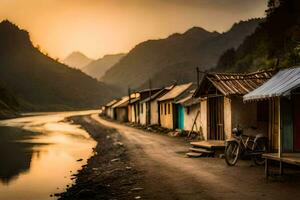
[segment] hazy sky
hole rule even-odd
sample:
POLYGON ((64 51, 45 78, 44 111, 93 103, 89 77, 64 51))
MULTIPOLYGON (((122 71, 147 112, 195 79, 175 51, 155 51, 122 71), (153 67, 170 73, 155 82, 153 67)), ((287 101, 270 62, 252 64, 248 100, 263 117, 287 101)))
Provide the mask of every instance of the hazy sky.
POLYGON ((211 31, 216 30, 220 32, 228 30, 233 23, 245 19, 264 16, 264 11, 266 7, 266 0, 0 0, 0 20, 8 19, 19 25, 20 27, 28 30, 35 45, 39 44, 42 50, 49 53, 49 56, 63 58, 72 51, 78 50, 90 57, 97 58, 105 54, 127 52, 138 43, 148 39, 156 39, 165 37, 175 32, 183 32, 194 26, 200 26, 211 31))

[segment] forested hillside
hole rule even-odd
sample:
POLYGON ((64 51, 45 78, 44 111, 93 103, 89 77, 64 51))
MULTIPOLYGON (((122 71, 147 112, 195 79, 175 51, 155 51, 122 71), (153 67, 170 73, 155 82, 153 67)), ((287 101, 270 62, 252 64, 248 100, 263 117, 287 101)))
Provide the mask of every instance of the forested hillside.
POLYGON ((239 71, 237 72, 253 71, 266 68, 287 67, 295 66, 300 64, 300 0, 270 0, 268 4, 268 10, 265 11, 267 16, 265 22, 260 25, 253 34, 247 37, 237 50, 231 49, 225 52, 220 59, 216 70, 221 71, 239 71))

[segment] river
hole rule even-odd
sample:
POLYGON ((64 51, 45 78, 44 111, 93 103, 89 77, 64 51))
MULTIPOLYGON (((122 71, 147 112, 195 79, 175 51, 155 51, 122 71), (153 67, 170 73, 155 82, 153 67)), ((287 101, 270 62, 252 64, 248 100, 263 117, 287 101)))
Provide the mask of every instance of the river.
POLYGON ((89 111, 68 112, 52 113, 38 113, 38 115, 30 116, 7 120, 0 121, 0 200, 46 200, 55 198, 49 195, 61 192, 68 186, 72 184, 72 175, 80 169, 82 165, 86 164, 88 158, 92 156, 96 143, 85 130, 69 121, 65 119, 71 116, 86 115, 100 112, 96 110, 89 111))

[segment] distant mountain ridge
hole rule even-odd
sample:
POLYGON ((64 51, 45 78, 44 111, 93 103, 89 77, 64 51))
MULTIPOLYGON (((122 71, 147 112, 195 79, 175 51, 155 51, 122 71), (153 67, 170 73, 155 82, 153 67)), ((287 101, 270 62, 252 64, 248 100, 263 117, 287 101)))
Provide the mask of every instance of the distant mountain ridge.
POLYGON ((89 63, 89 64, 82 68, 82 71, 91 76, 99 80, 106 72, 108 70, 114 65, 121 59, 126 55, 121 53, 119 54, 106 55, 101 58, 100 58, 89 63))
POLYGON ((82 53, 78 51, 74 51, 76 52, 73 52, 69 55, 63 60, 63 63, 69 66, 74 68, 81 69, 89 64, 95 60, 89 58, 85 55, 82 53))
POLYGON ((88 76, 79 70, 73 69, 66 66, 41 53, 39 50, 32 45, 28 32, 20 29, 17 26, 6 20, 0 23, 0 79, 7 89, 12 92, 20 104, 20 110, 25 111, 38 111, 76 109, 95 108, 106 102, 112 98, 116 92, 115 88, 106 85, 88 76))
POLYGON ((195 68, 198 67, 202 70, 207 70, 212 68, 216 65, 219 58, 223 52, 230 48, 235 48, 239 46, 247 35, 252 34, 262 19, 253 19, 246 21, 242 21, 233 25, 231 29, 224 33, 210 32, 198 27, 194 27, 182 34, 176 33, 164 39, 146 41, 139 44, 134 48, 123 58, 119 62, 106 72, 102 79, 106 83, 121 87, 123 91, 127 90, 127 87, 136 88, 146 86, 149 79, 151 79, 154 87, 158 87, 175 82, 184 82, 193 81, 196 79, 195 72, 195 68))

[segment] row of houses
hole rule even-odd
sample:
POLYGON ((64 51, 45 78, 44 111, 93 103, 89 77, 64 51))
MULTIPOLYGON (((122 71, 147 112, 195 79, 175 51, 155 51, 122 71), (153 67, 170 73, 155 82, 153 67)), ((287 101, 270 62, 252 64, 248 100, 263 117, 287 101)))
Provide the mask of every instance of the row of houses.
POLYGON ((159 125, 165 128, 172 129, 180 129, 188 131, 196 131, 201 135, 204 140, 219 140, 223 141, 230 138, 234 127, 239 127, 243 129, 245 134, 249 135, 264 134, 269 140, 270 150, 282 153, 287 152, 300 152, 300 68, 292 68, 280 71, 270 70, 244 74, 234 73, 205 73, 201 81, 197 84, 191 83, 176 85, 172 85, 168 87, 144 90, 131 94, 120 99, 109 102, 104 108, 104 112, 111 118, 119 121, 137 123, 145 125, 159 125))

